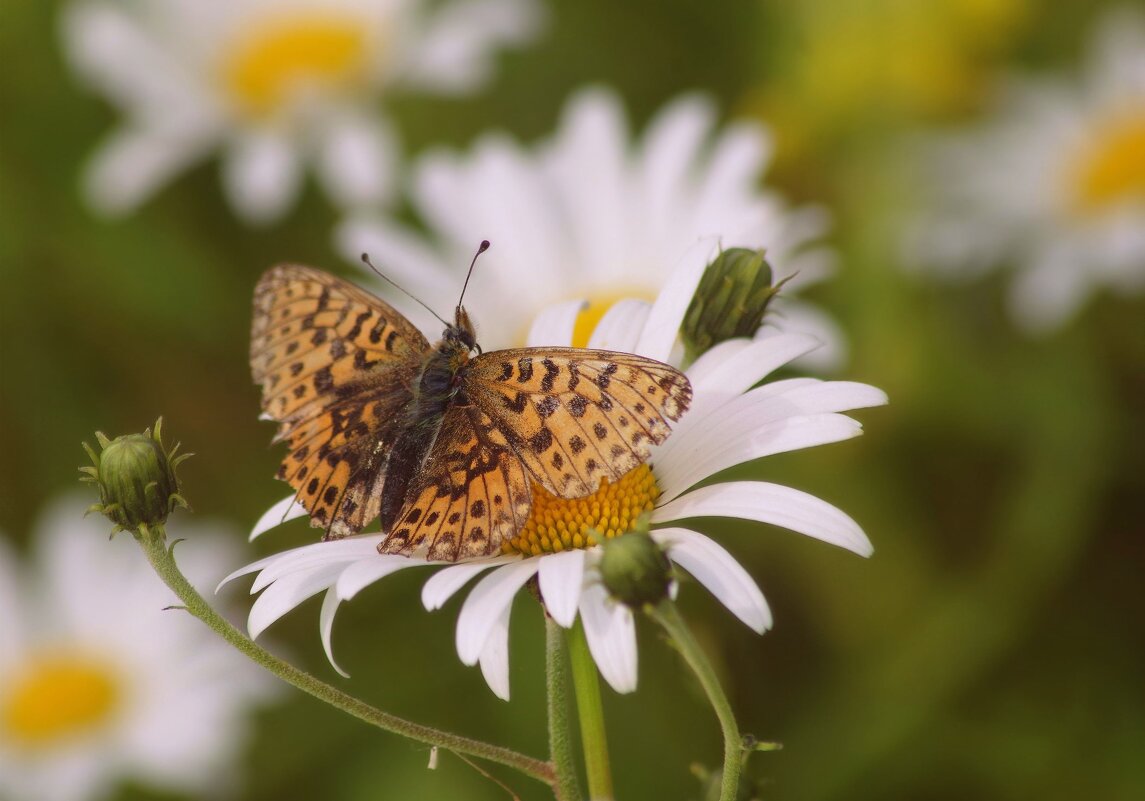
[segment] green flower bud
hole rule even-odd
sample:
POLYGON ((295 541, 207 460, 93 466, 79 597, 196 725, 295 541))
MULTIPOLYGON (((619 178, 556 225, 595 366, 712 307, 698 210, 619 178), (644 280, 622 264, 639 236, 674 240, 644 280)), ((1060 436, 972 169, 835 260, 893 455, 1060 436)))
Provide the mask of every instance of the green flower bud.
POLYGON ((750 337, 758 330, 771 300, 779 291, 784 281, 774 285, 772 269, 765 259, 765 251, 740 248, 732 248, 722 251, 706 269, 685 315, 681 328, 686 363, 690 363, 716 344, 735 337, 750 337))
POLYGON ((175 468, 191 454, 176 456, 179 445, 167 451, 161 443, 161 417, 152 429, 147 429, 142 433, 121 436, 112 441, 100 432, 95 434, 101 449, 98 453, 87 444, 82 443, 94 465, 79 468, 85 475, 81 480, 97 484, 101 502, 88 509, 103 514, 116 525, 113 531, 128 530, 138 533, 153 526, 162 524, 177 506, 189 508, 179 491, 179 483, 175 468))
POLYGON ((659 545, 646 532, 634 531, 605 541, 599 568, 603 583, 613 598, 632 608, 638 608, 646 604, 657 604, 668 596, 672 578, 670 561, 659 545))

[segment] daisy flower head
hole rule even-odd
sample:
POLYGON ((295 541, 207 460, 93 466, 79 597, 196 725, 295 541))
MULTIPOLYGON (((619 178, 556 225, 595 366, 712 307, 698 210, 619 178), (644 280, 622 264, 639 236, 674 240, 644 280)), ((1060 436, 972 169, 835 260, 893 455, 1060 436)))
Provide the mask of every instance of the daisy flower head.
MULTIPOLYGON (((320 615, 321 640, 333 664, 331 631, 337 608, 368 585, 396 571, 419 566, 434 570, 421 591, 424 607, 435 611, 476 578, 459 612, 455 643, 462 663, 479 665, 491 689, 501 698, 509 699, 508 637, 514 595, 534 578, 549 615, 564 628, 582 620, 589 648, 602 675, 617 692, 634 691, 638 678, 633 610, 609 597, 598 572, 604 541, 640 527, 648 519, 653 540, 665 549, 668 559, 695 578, 752 630, 762 633, 772 625, 770 611, 756 583, 723 546, 693 528, 687 520, 704 517, 728 517, 774 524, 868 556, 872 545, 856 522, 835 507, 802 491, 762 481, 709 482, 726 468, 773 454, 846 439, 860 434, 861 425, 841 412, 886 403, 884 392, 863 384, 800 378, 764 382, 772 372, 813 350, 819 343, 807 334, 783 333, 725 340, 704 353, 686 370, 694 392, 691 407, 665 442, 654 448, 650 459, 612 483, 602 482, 592 495, 575 499, 558 498, 533 483, 530 517, 515 537, 503 543, 499 556, 453 564, 377 552, 383 534, 361 535, 306 546, 258 560, 227 578, 257 573, 251 592, 262 592, 251 608, 248 627, 254 637, 307 598, 325 592, 320 615)), ((631 298, 613 305, 594 328, 588 346, 626 351, 666 361, 678 350, 677 334, 704 265, 679 268, 653 303, 631 298)), ((532 344, 570 344, 578 321, 559 306, 542 315, 532 329, 532 344)), ((290 497, 273 506, 255 526, 252 537, 306 511, 290 497)))
POLYGON ((457 266, 468 264, 474 245, 485 238, 493 243, 467 296, 473 308, 504 310, 483 322, 482 339, 490 347, 518 346, 527 338, 527 322, 552 303, 590 301, 593 307, 582 323, 583 333, 620 297, 655 298, 678 262, 705 258, 717 246, 765 249, 778 279, 791 277, 775 317, 783 330, 812 332, 826 344, 809 358, 822 369, 842 361, 845 347, 841 333, 825 313, 791 296, 829 275, 834 254, 818 241, 830 226, 826 210, 816 207, 789 208, 779 195, 758 183, 772 155, 772 134, 757 122, 740 121, 717 130, 715 107, 702 95, 682 96, 661 110, 634 143, 620 99, 610 89, 590 88, 576 93, 566 104, 557 132, 549 139, 529 147, 501 134, 486 135, 466 154, 436 150, 421 157, 412 169, 411 196, 430 235, 424 236, 376 212, 350 214, 337 231, 338 246, 355 263, 364 251, 394 279, 432 306, 449 308, 456 302, 457 266))
POLYGON ((181 170, 217 151, 221 153, 224 190, 236 212, 249 221, 266 223, 282 215, 297 196, 306 166, 311 163, 326 193, 341 206, 384 203, 392 194, 399 151, 395 133, 374 105, 392 89, 461 94, 472 90, 489 78, 495 47, 528 39, 537 28, 538 9, 533 0, 456 0, 433 4, 420 0, 144 0, 129 5, 98 0, 72 0, 62 19, 65 49, 78 77, 122 110, 125 120, 96 151, 85 174, 85 189, 93 207, 108 214, 129 213, 181 170))
POLYGON ((1032 332, 1048 331, 1065 323, 1094 291, 1104 287, 1127 295, 1145 290, 1145 13, 1121 9, 1110 12, 1094 30, 1082 75, 1073 80, 1015 80, 1002 92, 997 113, 976 130, 943 138, 930 148, 938 193, 931 208, 907 236, 907 262, 948 275, 975 276, 1008 263, 1018 272, 1010 285, 1009 306, 1018 324, 1032 332))
MULTIPOLYGON (((108 523, 97 516, 82 518, 91 498, 67 495, 46 508, 31 541, 33 551, 26 565, 0 539, 0 796, 11 801, 80 801, 108 796, 120 781, 129 779, 166 792, 214 797, 226 787, 248 734, 248 714, 275 690, 271 678, 185 613, 163 609, 178 601, 154 573, 128 534, 108 539, 108 523)), ((190 540, 179 547, 180 560, 190 580, 201 587, 216 579, 232 554, 233 537, 206 525, 179 525, 179 530, 190 540)))

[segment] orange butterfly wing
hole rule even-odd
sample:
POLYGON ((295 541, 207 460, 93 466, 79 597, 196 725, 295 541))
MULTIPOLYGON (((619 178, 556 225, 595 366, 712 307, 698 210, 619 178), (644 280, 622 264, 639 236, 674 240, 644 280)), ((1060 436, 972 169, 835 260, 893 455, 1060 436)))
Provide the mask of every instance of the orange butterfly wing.
POLYGON ((410 399, 412 382, 430 346, 423 335, 397 311, 373 295, 335 276, 304 266, 282 264, 266 272, 255 289, 250 358, 254 381, 262 386, 264 415, 280 423, 275 441, 288 440, 290 451, 277 475, 296 489, 298 501, 310 512, 312 525, 326 529, 328 537, 356 533, 378 515, 387 451, 399 432, 398 420, 410 399))

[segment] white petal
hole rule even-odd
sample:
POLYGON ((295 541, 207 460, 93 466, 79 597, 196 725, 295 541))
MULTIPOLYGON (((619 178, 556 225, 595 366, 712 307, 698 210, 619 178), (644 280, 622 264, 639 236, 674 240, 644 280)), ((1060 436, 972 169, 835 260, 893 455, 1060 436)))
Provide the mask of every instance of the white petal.
POLYGON ((301 163, 295 144, 283 133, 271 129, 242 133, 224 154, 223 169, 224 188, 233 208, 248 222, 259 224, 270 222, 281 216, 297 196, 301 181, 301 163))
POLYGON ((873 546, 856 522, 836 507, 799 490, 763 482, 742 481, 723 483, 701 488, 682 496, 655 510, 652 521, 660 523, 697 517, 735 517, 777 525, 844 548, 862 556, 869 556, 873 551, 873 546))
POLYGON ((611 306, 604 315, 592 333, 588 343, 589 348, 610 350, 628 353, 633 352, 637 345, 650 313, 651 305, 646 301, 634 299, 622 299, 611 306))
POLYGON ((840 414, 803 415, 788 417, 762 425, 752 424, 750 411, 745 415, 724 417, 704 429, 691 428, 684 433, 670 460, 658 459, 654 468, 666 502, 701 481, 727 468, 770 455, 846 440, 862 434, 862 426, 857 421, 840 414))
POLYGON ((585 559, 585 551, 580 548, 541 557, 538 573, 541 594, 548 612, 557 623, 565 628, 571 627, 575 619, 583 583, 585 559))
POLYGON ((533 322, 526 339, 526 345, 530 347, 553 346, 568 346, 572 344, 574 326, 579 315, 588 303, 583 300, 573 300, 544 307, 533 322))
POLYGON ((688 372, 693 387, 694 397, 692 406, 675 427, 675 433, 661 447, 659 459, 663 459, 677 447, 675 441, 685 431, 696 428, 703 429, 713 415, 722 414, 724 405, 740 396, 774 370, 818 346, 818 342, 807 335, 795 334, 783 334, 765 340, 755 341, 743 345, 723 343, 700 357, 688 372))
POLYGON ((367 559, 352 563, 341 573, 334 588, 340 601, 349 600, 367 586, 395 572, 410 567, 425 566, 428 562, 403 556, 378 553, 375 558, 367 559))
POLYGON ((717 243, 706 238, 694 244, 684 253, 673 267, 671 275, 652 306, 645 328, 635 349, 635 353, 663 361, 668 359, 679 332, 684 316, 717 243))
POLYGON ((84 190, 87 201, 96 211, 110 215, 129 214, 176 174, 204 157, 212 143, 206 135, 198 136, 194 130, 185 135, 145 128, 126 128, 116 132, 103 142, 86 167, 84 175, 84 190))
POLYGON ((530 559, 501 567, 479 581, 467 597, 459 615, 456 633, 456 644, 460 660, 470 666, 476 663, 498 619, 512 602, 514 595, 537 571, 539 560, 530 559))
POLYGON ((681 224, 681 201, 691 196, 690 180, 703 145, 714 124, 715 112, 711 99, 698 95, 689 95, 672 102, 657 114, 649 124, 644 136, 639 168, 640 199, 646 208, 641 212, 648 220, 649 229, 645 234, 651 241, 676 240, 681 224))
POLYGON ((30 594, 25 594, 26 588, 21 574, 25 572, 19 559, 6 538, 0 535, 0 609, 5 610, 0 616, 0 674, 10 675, 5 663, 20 659, 28 633, 25 629, 29 623, 24 608, 24 598, 31 598, 30 594))
POLYGON ((307 509, 296 501, 297 494, 292 494, 271 506, 259 519, 253 528, 248 539, 252 541, 263 533, 285 522, 307 515, 307 509))
POLYGON ((234 571, 223 578, 218 584, 215 589, 216 595, 228 583, 233 580, 242 576, 257 572, 275 561, 278 555, 272 555, 267 557, 257 560, 234 571))
MULTIPOLYGON (((695 214, 700 221, 720 221, 725 225, 733 224, 726 219, 730 199, 742 199, 741 203, 751 198, 755 190, 754 186, 773 148, 769 132, 759 124, 741 122, 727 127, 720 136, 713 150, 709 163, 705 167, 702 186, 698 188, 695 214)), ((734 235, 742 233, 733 228, 726 233, 734 235)))
POLYGON ((1091 290, 1088 272, 1079 268, 1078 260, 1069 255, 1070 248, 1048 245, 1043 247, 1035 263, 1020 272, 1013 282, 1008 293, 1010 309, 1019 325, 1031 334, 1043 334, 1060 326, 1080 308, 1091 290))
POLYGON ((745 337, 738 337, 718 343, 700 355, 687 369, 687 374, 693 385, 702 387, 715 382, 709 382, 708 376, 745 349, 751 344, 751 340, 745 337))
POLYGON ((711 397, 731 397, 741 394, 775 370, 820 345, 819 341, 807 334, 784 334, 753 342, 713 365, 709 362, 701 366, 702 357, 696 363, 696 378, 690 369, 689 374, 696 392, 711 397))
POLYGON ((784 385, 782 395, 785 400, 795 405, 802 414, 815 413, 838 412, 887 405, 888 397, 884 391, 870 385, 847 381, 833 381, 801 380, 797 383, 791 379, 780 382, 773 382, 750 392, 746 397, 758 394, 763 397, 763 391, 769 389, 773 392, 780 385, 784 385))
POLYGON ((328 121, 325 139, 321 143, 318 155, 317 169, 327 193, 342 207, 349 208, 382 204, 390 199, 396 178, 398 147, 395 135, 379 117, 353 112, 342 112, 339 117, 328 121))
POLYGON ((510 701, 508 645, 509 622, 513 604, 509 604, 498 617, 493 626, 479 657, 479 662, 482 674, 490 688, 496 696, 506 701, 510 701))
POLYGON ((685 569, 746 625, 761 634, 772 626, 772 616, 762 593, 750 575, 723 547, 702 534, 682 528, 669 528, 651 531, 652 538, 667 548, 670 559, 685 569))
POLYGON ((207 123, 207 118, 216 116, 209 90, 179 63, 179 57, 134 14, 112 3, 72 3, 62 12, 61 27, 66 53, 78 77, 94 86, 136 119, 167 128, 169 133, 186 126, 199 127, 207 123))
POLYGON ((536 4, 522 0, 459 0, 438 9, 406 55, 408 61, 400 78, 402 84, 425 90, 447 93, 472 91, 487 81, 494 65, 493 56, 496 48, 500 45, 526 41, 536 33, 543 21, 541 10, 536 4))
POLYGON ((637 649, 633 616, 630 609, 622 604, 612 602, 601 584, 597 582, 589 582, 585 587, 581 597, 580 612, 590 652, 601 674, 612 688, 619 693, 628 693, 634 691, 637 685, 637 649))
POLYGON ((362 559, 371 560, 378 556, 376 549, 383 536, 379 534, 353 537, 332 541, 315 543, 278 554, 270 559, 252 585, 251 593, 257 592, 282 577, 310 572, 316 569, 334 565, 345 567, 362 559))
POLYGON ((262 571, 251 587, 252 595, 281 576, 308 570, 326 564, 348 564, 376 554, 376 546, 383 538, 381 534, 354 537, 336 541, 315 543, 268 556, 238 569, 222 579, 216 590, 238 577, 255 572, 262 571))
POLYGON ((252 606, 248 619, 248 633, 251 638, 255 639, 271 624, 309 598, 332 585, 343 568, 341 564, 327 566, 310 572, 283 577, 265 589, 252 606))
POLYGON ((497 565, 499 561, 492 560, 459 564, 442 569, 429 578, 423 586, 421 596, 422 602, 427 611, 433 611, 440 608, 459 590, 472 578, 481 572, 497 565))
POLYGON ((341 601, 337 592, 332 588, 325 593, 320 613, 320 636, 324 651, 331 665, 338 674, 345 678, 350 678, 349 674, 338 665, 334 658, 332 648, 332 628, 335 615, 341 601))
POLYGON ((628 134, 624 112, 618 97, 610 90, 595 87, 580 91, 566 104, 557 138, 545 154, 544 168, 551 179, 549 191, 556 194, 570 241, 576 247, 581 263, 577 268, 583 281, 586 272, 590 283, 612 283, 623 277, 616 274, 617 263, 630 255, 625 250, 632 216, 636 211, 626 161, 628 134))

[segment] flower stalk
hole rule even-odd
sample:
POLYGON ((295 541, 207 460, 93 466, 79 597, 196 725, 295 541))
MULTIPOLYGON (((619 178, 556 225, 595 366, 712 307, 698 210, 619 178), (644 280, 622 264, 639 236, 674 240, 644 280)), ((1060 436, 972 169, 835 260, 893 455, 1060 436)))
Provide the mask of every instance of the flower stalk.
POLYGON ((546 660, 548 723, 550 747, 550 759, 554 769, 556 780, 554 788, 559 801, 579 801, 582 797, 580 790, 569 727, 568 709, 567 670, 568 650, 566 646, 564 630, 550 617, 546 616, 546 660))
POLYGON ((699 681, 720 723, 724 741, 724 757, 719 797, 721 801, 735 801, 739 790, 740 775, 746 751, 743 737, 740 733, 730 704, 716 676, 715 671, 671 600, 665 600, 656 606, 646 605, 647 614, 664 629, 671 643, 680 653, 699 681))
POLYGON ((583 625, 579 619, 568 633, 568 647, 572 671, 590 801, 611 801, 613 797, 613 787, 604 720, 602 699, 596 665, 589 650, 583 625))

